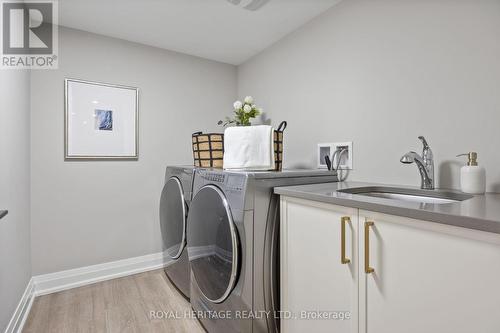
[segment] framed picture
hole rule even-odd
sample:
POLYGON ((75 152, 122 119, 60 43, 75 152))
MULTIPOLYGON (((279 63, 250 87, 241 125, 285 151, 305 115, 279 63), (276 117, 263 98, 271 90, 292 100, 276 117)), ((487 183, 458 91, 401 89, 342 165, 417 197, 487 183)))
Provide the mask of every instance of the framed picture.
POLYGON ((65 79, 65 160, 92 159, 138 159, 138 88, 119 85, 102 83, 73 79, 65 79))

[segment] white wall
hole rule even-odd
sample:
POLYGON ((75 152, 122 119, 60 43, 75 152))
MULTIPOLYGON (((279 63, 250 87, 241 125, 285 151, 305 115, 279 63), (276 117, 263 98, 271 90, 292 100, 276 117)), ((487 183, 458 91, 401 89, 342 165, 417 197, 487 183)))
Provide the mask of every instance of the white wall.
POLYGON ((6 217, 0 220, 0 332, 4 331, 31 277, 30 224, 30 76, 28 71, 14 70, 0 70, 0 210, 8 209, 9 213, 6 217))
POLYGON ((314 168, 317 142, 354 141, 354 169, 350 179, 378 182, 419 185, 417 167, 401 165, 399 157, 408 150, 422 150, 416 136, 423 134, 427 137, 435 153, 438 185, 442 187, 458 187, 458 161, 453 156, 473 149, 479 152, 479 162, 487 168, 489 190, 500 191, 500 158, 496 146, 500 139, 500 94, 498 90, 500 79, 500 2, 493 0, 346 0, 238 68, 185 55, 65 28, 60 30, 60 70, 33 71, 31 80, 32 254, 34 275, 153 253, 161 250, 158 215, 158 202, 166 164, 191 163, 189 133, 199 130, 216 130, 215 122, 227 114, 235 96, 253 95, 276 124, 283 119, 290 121, 285 138, 285 167, 305 166, 314 168), (63 156, 63 82, 66 77, 100 81, 140 87, 140 160, 135 162, 65 162, 63 156))
POLYGON ((238 68, 238 96, 252 94, 266 110, 276 125, 282 119, 288 120, 289 126, 285 135, 285 166, 315 166, 316 144, 320 142, 354 141, 354 170, 350 176, 352 180, 420 185, 420 178, 416 167, 403 165, 399 161, 401 155, 409 150, 422 151, 417 135, 425 135, 434 151, 439 187, 459 187, 459 160, 455 158, 456 154, 471 151, 479 152, 479 163, 487 168, 488 190, 500 192, 500 155, 497 150, 500 139, 500 0, 345 0, 339 4, 238 68))
POLYGON ((59 70, 32 71, 32 247, 34 275, 112 261, 161 251, 158 205, 166 164, 191 164, 190 133, 200 130, 215 130, 218 119, 226 115, 236 95, 236 67, 150 47, 70 29, 62 28, 60 32, 59 70), (67 77, 135 86, 140 88, 140 157, 138 161, 115 161, 65 162, 63 149, 64 81, 67 77))

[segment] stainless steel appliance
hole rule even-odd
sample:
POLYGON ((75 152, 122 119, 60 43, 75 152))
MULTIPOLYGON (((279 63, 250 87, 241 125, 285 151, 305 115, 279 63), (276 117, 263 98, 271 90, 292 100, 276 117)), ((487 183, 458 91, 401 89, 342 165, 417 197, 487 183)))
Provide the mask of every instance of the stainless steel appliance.
POLYGON ((191 267, 191 304, 200 321, 209 333, 240 332, 279 332, 279 321, 274 317, 279 308, 279 236, 279 197, 273 193, 273 187, 332 182, 338 181, 336 175, 330 171, 239 172, 232 172, 209 169, 196 169, 193 187, 193 197, 188 218, 188 254, 191 267))
POLYGON ((187 225, 187 216, 192 196, 192 190, 194 167, 172 166, 168 166, 166 170, 165 183, 161 194, 160 205, 160 221, 163 244, 163 254, 166 274, 172 282, 185 298, 189 299, 190 277, 189 261, 187 256, 186 247, 187 225))

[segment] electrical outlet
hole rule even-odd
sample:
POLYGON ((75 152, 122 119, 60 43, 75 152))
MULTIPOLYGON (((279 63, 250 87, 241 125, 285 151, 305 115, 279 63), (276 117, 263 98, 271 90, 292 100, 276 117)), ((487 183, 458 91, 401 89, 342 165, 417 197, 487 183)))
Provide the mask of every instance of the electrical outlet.
POLYGON ((319 143, 317 146, 317 168, 322 169, 327 169, 326 161, 325 160, 325 156, 329 156, 331 162, 331 160, 334 149, 333 143, 319 143))
POLYGON ((339 157, 340 155, 340 161, 339 168, 345 170, 353 170, 353 142, 341 142, 337 143, 332 143, 332 157, 334 157, 332 163, 335 167, 337 166, 339 157), (346 150, 342 153, 339 153, 344 150, 346 150), (339 152, 335 154, 336 150, 339 152))

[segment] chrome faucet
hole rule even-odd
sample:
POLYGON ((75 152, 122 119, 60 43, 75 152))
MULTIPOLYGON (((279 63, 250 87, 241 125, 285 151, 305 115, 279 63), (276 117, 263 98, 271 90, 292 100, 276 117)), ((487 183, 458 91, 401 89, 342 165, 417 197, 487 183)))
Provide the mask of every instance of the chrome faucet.
POLYGON ((434 164, 433 155, 432 151, 427 142, 423 136, 417 137, 422 141, 423 145, 423 151, 421 156, 415 152, 411 151, 402 156, 400 161, 405 164, 415 163, 420 171, 421 179, 421 188, 423 189, 434 190, 434 164))

